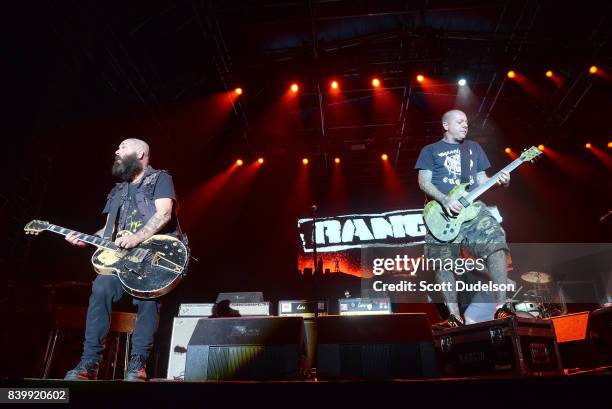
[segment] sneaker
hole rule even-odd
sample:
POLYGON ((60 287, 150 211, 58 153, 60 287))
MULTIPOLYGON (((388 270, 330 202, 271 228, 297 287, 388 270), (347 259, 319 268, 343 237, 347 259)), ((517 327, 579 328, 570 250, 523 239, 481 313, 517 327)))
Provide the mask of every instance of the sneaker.
POLYGON ((97 378, 99 367, 99 362, 94 360, 88 360, 82 359, 77 366, 73 369, 67 372, 64 378, 66 380, 97 380, 97 378))
POLYGON ((127 370, 123 380, 130 381, 147 381, 146 366, 146 357, 139 355, 134 355, 130 357, 127 370))
POLYGON ((512 308, 508 302, 498 309, 497 309, 494 315, 494 319, 502 319, 511 317, 516 316, 516 314, 512 309, 512 308))
POLYGON ((456 328, 465 325, 463 321, 460 317, 458 317, 453 314, 451 314, 446 320, 432 325, 432 330, 437 331, 438 331, 451 328, 456 328))

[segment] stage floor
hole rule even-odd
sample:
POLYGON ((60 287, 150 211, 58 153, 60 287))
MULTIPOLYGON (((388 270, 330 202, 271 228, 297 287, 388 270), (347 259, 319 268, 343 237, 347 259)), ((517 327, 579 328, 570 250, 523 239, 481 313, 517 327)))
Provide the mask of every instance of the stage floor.
POLYGON ((447 407, 492 408, 533 408, 537 407, 564 408, 586 408, 609 407, 612 371, 608 370, 555 377, 519 378, 451 378, 373 381, 342 380, 330 381, 313 380, 299 381, 236 382, 224 381, 189 382, 154 379, 147 382, 103 381, 74 381, 31 379, 1 379, 0 384, 1 388, 69 388, 70 403, 90 407, 136 404, 138 408, 145 408, 144 404, 154 407, 175 407, 186 405, 190 407, 209 407, 220 405, 224 408, 231 407, 257 406, 290 408, 307 406, 315 408, 341 407, 371 405, 392 405, 399 404, 403 407, 430 408, 447 407))

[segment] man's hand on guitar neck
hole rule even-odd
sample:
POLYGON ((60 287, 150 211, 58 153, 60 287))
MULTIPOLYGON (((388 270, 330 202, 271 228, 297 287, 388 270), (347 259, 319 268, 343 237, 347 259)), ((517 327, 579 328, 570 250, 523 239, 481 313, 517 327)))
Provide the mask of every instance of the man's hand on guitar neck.
POLYGON ((510 182, 510 175, 507 171, 501 170, 496 181, 498 185, 503 185, 504 187, 508 187, 510 182))
POLYGON ((65 236, 65 240, 69 242, 71 244, 75 246, 80 247, 82 248, 87 246, 87 243, 77 238, 78 233, 76 232, 70 232, 65 236))
POLYGON ((459 214, 464 207, 458 200, 451 198, 448 196, 446 196, 441 203, 448 215, 452 215, 451 216, 459 214))
MULTIPOLYGON (((497 185, 502 186, 506 188, 509 186, 510 180, 510 175, 507 171, 503 170, 502 170, 498 173, 496 181, 497 185)), ((478 185, 482 185, 490 179, 486 174, 484 171, 477 173, 477 181, 478 185)))

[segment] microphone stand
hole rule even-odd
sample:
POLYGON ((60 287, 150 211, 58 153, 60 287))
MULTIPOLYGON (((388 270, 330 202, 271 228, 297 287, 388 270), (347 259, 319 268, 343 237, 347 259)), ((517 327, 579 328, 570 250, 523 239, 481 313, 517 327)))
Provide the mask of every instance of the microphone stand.
POLYGON ((312 218, 313 222, 312 227, 312 232, 313 254, 313 272, 315 276, 317 273, 317 254, 316 233, 316 212, 318 209, 316 205, 312 205, 311 207, 312 213, 312 218))

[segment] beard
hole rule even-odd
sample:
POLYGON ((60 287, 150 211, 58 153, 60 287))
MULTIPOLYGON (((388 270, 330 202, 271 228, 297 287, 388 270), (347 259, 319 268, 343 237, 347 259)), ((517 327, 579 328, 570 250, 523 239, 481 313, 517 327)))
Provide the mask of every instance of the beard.
POLYGON ((117 177, 123 181, 131 181, 143 169, 138 158, 137 157, 136 152, 123 158, 116 157, 112 167, 112 174, 117 177))

